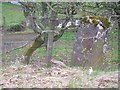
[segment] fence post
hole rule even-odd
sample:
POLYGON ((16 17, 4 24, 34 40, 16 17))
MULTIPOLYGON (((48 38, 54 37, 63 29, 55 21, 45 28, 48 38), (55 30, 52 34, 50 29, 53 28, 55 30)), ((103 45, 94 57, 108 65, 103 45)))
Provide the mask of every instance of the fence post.
POLYGON ((3 16, 3 26, 7 25, 6 24, 5 16, 3 16))
POLYGON ((47 66, 50 67, 51 66, 51 62, 50 61, 52 57, 52 53, 53 43, 53 34, 54 36, 53 32, 49 32, 48 35, 47 48, 47 59, 46 57, 47 61, 47 66))
POLYGON ((50 67, 51 65, 50 59, 51 60, 52 59, 52 55, 53 43, 54 33, 56 20, 57 13, 53 11, 52 10, 51 17, 51 21, 50 25, 51 23, 50 28, 51 30, 49 31, 52 31, 48 33, 48 37, 47 46, 47 59, 46 57, 47 62, 47 66, 50 67))

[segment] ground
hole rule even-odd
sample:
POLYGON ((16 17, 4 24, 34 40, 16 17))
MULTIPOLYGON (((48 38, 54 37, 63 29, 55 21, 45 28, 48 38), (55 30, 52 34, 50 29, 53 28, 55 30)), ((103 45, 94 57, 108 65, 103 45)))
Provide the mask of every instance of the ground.
POLYGON ((7 88, 87 88, 118 88, 118 71, 104 72, 99 72, 99 73, 93 70, 93 72, 89 77, 88 73, 88 69, 84 69, 80 67, 67 67, 65 68, 61 67, 53 66, 50 68, 44 68, 45 64, 41 62, 38 64, 33 63, 29 65, 22 65, 18 62, 17 62, 13 65, 11 65, 7 67, 2 69, 2 73, 0 73, 0 79, 1 77, 0 85, 2 89, 2 87, 7 88))

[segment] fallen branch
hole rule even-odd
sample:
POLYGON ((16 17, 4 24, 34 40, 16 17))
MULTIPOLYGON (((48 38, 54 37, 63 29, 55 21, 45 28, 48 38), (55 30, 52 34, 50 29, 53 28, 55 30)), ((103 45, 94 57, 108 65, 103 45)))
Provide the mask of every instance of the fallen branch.
POLYGON ((67 65, 61 61, 58 61, 54 59, 51 59, 51 63, 52 63, 57 66, 63 67, 67 67, 67 65))

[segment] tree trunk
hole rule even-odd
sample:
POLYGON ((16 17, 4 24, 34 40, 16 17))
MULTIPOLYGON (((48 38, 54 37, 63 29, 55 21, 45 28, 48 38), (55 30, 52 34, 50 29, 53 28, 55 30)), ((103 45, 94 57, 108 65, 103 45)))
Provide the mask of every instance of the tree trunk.
POLYGON ((52 57, 52 53, 53 45, 53 39, 54 35, 55 25, 56 22, 55 22, 57 14, 56 13, 52 11, 51 16, 52 17, 51 22, 51 31, 53 32, 49 32, 48 35, 47 49, 47 59, 46 57, 47 62, 47 66, 50 67, 51 66, 51 62, 50 61, 52 57))
MULTIPOLYGON (((48 11, 47 4, 44 2, 42 2, 42 18, 41 22, 46 29, 49 25, 48 26, 48 21, 49 23, 48 16, 49 12, 48 11)), ((47 49, 47 45, 48 37, 48 33, 44 33, 44 41, 46 44, 45 48, 46 46, 46 51, 47 49)))
POLYGON ((44 42, 45 41, 41 39, 41 36, 38 36, 35 40, 30 47, 27 47, 25 52, 24 53, 24 57, 25 61, 22 63, 29 64, 29 61, 31 56, 35 50, 41 46, 44 42))
POLYGON ((50 61, 52 57, 52 53, 53 43, 53 32, 50 32, 48 35, 47 50, 47 59, 46 57, 47 62, 47 66, 50 67, 51 66, 51 62, 50 61))

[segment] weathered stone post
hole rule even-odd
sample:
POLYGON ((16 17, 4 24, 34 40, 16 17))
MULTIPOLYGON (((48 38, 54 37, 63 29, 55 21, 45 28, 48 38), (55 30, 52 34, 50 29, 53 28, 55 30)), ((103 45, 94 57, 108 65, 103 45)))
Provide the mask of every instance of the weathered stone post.
POLYGON ((76 66, 76 65, 83 66, 94 67, 98 67, 102 65, 103 63, 103 57, 106 49, 105 44, 106 46, 106 40, 104 40, 108 37, 106 37, 106 33, 108 29, 106 28, 110 27, 105 23, 109 23, 107 19, 103 19, 103 17, 91 17, 85 16, 87 17, 82 18, 80 26, 79 26, 77 31, 76 34, 76 40, 73 48, 72 59, 72 64, 76 66))

